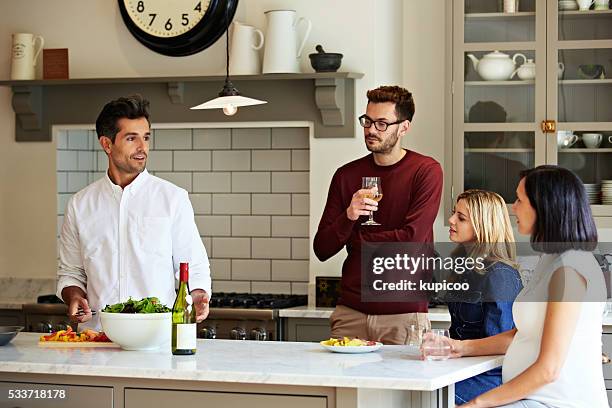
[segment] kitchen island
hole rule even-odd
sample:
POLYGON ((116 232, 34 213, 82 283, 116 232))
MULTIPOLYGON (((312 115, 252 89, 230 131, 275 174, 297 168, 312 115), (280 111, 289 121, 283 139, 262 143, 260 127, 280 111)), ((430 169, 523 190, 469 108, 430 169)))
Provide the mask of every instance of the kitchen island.
POLYGON ((21 333, 8 345, 0 348, 0 406, 40 407, 141 408, 192 406, 248 407, 335 408, 404 407, 454 407, 454 383, 501 365, 502 356, 479 357, 433 362, 419 361, 417 351, 405 346, 384 346, 376 352, 361 354, 341 354, 329 352, 316 343, 268 342, 217 340, 198 340, 198 350, 195 356, 172 356, 168 345, 155 352, 131 351, 109 348, 44 348, 37 345, 39 334, 21 333), (30 390, 55 390, 55 398, 7 400, 9 390, 30 390))

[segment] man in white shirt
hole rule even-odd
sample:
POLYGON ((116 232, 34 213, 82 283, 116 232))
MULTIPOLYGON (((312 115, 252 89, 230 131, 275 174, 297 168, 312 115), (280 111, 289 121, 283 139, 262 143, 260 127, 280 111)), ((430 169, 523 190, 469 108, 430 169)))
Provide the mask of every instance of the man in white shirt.
POLYGON ((116 99, 105 105, 96 122, 96 129, 101 146, 108 156, 108 169, 105 176, 75 194, 67 204, 60 240, 57 293, 68 306, 68 314, 74 322, 87 323, 83 326, 99 329, 98 315, 92 317, 91 310, 99 310, 110 304, 126 301, 130 296, 136 299, 152 296, 158 297, 162 303, 171 307, 175 298, 175 279, 181 262, 189 262, 189 283, 198 323, 208 316, 208 302, 211 292, 211 282, 208 257, 195 223, 193 210, 186 191, 166 181, 149 174, 145 168, 149 150, 150 126, 147 101, 138 96, 116 99))

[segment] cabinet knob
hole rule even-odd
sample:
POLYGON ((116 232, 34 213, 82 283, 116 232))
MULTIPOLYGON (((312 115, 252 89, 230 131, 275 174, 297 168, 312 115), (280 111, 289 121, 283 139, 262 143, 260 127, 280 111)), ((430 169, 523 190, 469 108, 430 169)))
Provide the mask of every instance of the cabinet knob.
POLYGON ((556 131, 556 121, 552 120, 545 120, 541 122, 541 128, 543 133, 555 133, 556 131))

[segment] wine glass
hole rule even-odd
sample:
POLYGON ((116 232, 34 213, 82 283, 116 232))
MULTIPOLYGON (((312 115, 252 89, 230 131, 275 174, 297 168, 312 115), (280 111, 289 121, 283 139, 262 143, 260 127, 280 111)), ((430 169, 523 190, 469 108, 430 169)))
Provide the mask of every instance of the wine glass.
POLYGON ((451 347, 448 339, 450 338, 448 329, 430 329, 424 334, 422 341, 422 351, 425 358, 428 361, 445 360, 449 358, 451 353, 451 347))
MULTIPOLYGON (((378 202, 382 199, 383 194, 382 193, 381 182, 380 177, 362 177, 362 189, 370 189, 377 188, 376 192, 370 192, 363 195, 364 198, 369 198, 374 200, 378 202)), ((373 211, 370 210, 369 219, 360 225, 369 225, 371 226, 382 225, 374 221, 373 216, 373 211)))

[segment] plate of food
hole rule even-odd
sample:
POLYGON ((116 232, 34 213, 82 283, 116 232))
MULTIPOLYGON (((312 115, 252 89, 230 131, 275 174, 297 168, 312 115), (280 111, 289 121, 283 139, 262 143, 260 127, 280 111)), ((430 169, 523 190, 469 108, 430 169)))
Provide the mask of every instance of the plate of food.
POLYGON ((375 351, 381 348, 383 344, 379 342, 364 340, 357 338, 342 337, 344 338, 332 338, 320 342, 321 346, 332 352, 356 354, 354 353, 366 353, 375 351))
POLYGON ((69 325, 66 330, 60 330, 47 335, 40 336, 39 342, 39 346, 46 347, 120 347, 111 341, 104 332, 99 332, 88 329, 81 332, 75 332, 69 325))

